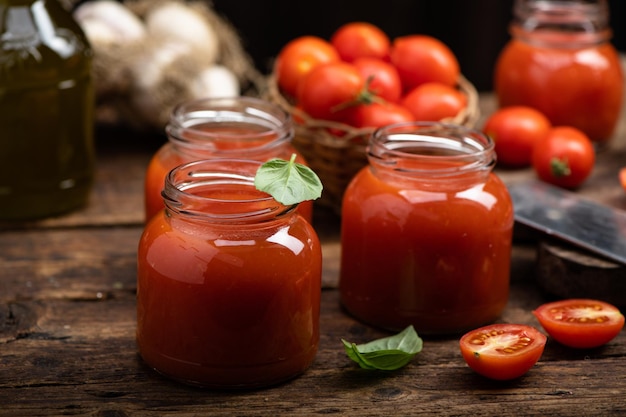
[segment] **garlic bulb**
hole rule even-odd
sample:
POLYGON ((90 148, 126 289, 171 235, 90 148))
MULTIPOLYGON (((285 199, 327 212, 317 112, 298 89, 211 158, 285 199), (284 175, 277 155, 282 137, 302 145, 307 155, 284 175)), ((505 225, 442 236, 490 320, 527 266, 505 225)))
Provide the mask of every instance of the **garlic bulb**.
POLYGON ((122 4, 113 0, 100 0, 98 1, 86 2, 80 5, 74 12, 74 17, 85 32, 90 42, 96 47, 99 45, 107 45, 113 43, 121 44, 140 41, 146 36, 146 30, 144 24, 138 17, 122 4))
POLYGON ((201 98, 234 97, 240 95, 240 85, 238 79, 231 70, 224 66, 220 65, 215 65, 200 72, 190 87, 196 99, 201 98))
POLYGON ((195 50, 198 59, 208 65, 215 63, 219 53, 219 43, 218 36, 214 29, 204 16, 192 8, 178 1, 173 1, 160 4, 149 11, 145 17, 145 24, 147 29, 151 36, 169 42, 179 42, 190 46, 195 50))

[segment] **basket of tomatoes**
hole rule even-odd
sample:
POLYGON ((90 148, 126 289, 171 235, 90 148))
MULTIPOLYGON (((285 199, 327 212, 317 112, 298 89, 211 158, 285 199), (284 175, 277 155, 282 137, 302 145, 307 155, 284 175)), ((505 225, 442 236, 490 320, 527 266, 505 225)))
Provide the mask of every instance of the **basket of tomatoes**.
POLYGON ((339 27, 328 40, 319 37, 306 35, 292 40, 282 47, 276 58, 273 69, 267 80, 265 96, 268 100, 278 104, 292 115, 295 123, 294 145, 323 182, 324 191, 319 203, 340 210, 343 193, 354 175, 367 164, 366 147, 371 134, 377 127, 408 121, 439 121, 473 127, 479 117, 477 90, 461 73, 458 60, 452 51, 441 41, 428 35, 414 34, 391 39, 378 26, 365 22, 350 22, 339 27))

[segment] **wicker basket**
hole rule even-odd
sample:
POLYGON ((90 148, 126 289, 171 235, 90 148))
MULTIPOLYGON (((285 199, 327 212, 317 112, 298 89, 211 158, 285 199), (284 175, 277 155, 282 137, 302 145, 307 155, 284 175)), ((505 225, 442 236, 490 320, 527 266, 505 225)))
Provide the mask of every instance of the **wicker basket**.
MULTIPOLYGON (((290 113, 297 122, 295 128, 294 146, 304 156, 309 166, 319 175, 324 187, 322 196, 316 203, 330 207, 339 213, 341 208, 344 191, 356 173, 367 164, 366 147, 370 136, 374 129, 358 129, 345 124, 323 120, 314 119, 295 107, 289 99, 282 95, 278 88, 275 75, 271 73, 267 80, 265 93, 266 99, 277 104, 290 113)), ((454 117, 442 120, 444 122, 473 127, 479 118, 478 94, 474 86, 465 77, 461 76, 456 87, 468 97, 468 106, 454 117)))

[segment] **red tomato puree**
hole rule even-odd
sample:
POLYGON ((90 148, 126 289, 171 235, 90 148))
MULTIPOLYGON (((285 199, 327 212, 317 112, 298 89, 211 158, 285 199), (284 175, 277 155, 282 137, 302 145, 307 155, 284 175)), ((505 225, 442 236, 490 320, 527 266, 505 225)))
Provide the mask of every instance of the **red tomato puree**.
MULTIPOLYGON (((312 363, 318 347, 321 262, 320 244, 309 223, 294 213, 291 220, 247 225, 213 225, 207 229, 203 223, 160 213, 148 223, 139 247, 138 262, 137 339, 142 357, 149 365, 165 375, 188 383, 217 387, 254 387, 276 383, 300 374, 312 363)), ((241 199, 240 191, 234 190, 230 198, 241 199)), ((221 197, 228 197, 231 188, 223 188, 221 197)))
POLYGON ((372 325, 389 329, 401 329, 412 323, 419 332, 432 333, 456 332, 492 321, 499 316, 508 299, 510 258, 513 215, 509 196, 503 183, 491 172, 484 181, 476 181, 477 174, 424 183, 419 178, 406 178, 374 172, 374 168, 366 167, 356 177, 347 190, 342 213, 342 256, 340 286, 342 303, 349 312, 372 325))
POLYGON ((593 141, 606 141, 611 137, 619 118, 623 94, 623 77, 619 57, 614 47, 609 42, 579 46, 587 34, 560 34, 549 35, 533 34, 527 35, 531 41, 526 42, 513 38, 503 50, 496 64, 494 87, 498 97, 500 106, 519 105, 527 105, 536 108, 546 115, 555 126, 562 125, 577 127, 588 135, 593 141))

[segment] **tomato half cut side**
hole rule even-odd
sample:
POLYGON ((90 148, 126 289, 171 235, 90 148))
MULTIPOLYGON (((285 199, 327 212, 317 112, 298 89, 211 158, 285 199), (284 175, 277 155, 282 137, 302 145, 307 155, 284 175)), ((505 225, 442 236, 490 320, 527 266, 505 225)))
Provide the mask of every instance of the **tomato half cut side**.
POLYGON ((548 334, 558 342, 566 346, 574 348, 592 348, 602 346, 616 337, 624 327, 625 317, 615 306, 603 301, 588 299, 568 299, 544 304, 532 312, 548 334))
POLYGON ((495 380, 510 380, 520 377, 528 372, 536 363, 542 355, 547 339, 540 331, 531 326, 519 324, 493 324, 467 332, 460 340, 460 346, 462 355, 469 367, 479 374, 495 380))

